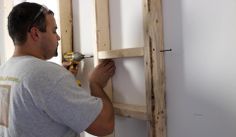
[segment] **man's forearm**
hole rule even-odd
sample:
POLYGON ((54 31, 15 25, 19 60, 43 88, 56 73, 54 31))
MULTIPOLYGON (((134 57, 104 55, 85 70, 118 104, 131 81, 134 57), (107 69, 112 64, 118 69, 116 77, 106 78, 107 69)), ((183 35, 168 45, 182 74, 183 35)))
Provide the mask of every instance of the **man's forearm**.
POLYGON ((100 123, 99 126, 102 130, 100 130, 100 131, 104 130, 108 132, 106 133, 112 133, 112 132, 114 128, 114 110, 112 104, 110 100, 104 91, 102 87, 95 83, 90 83, 91 95, 96 97, 101 98, 101 99, 103 102, 103 107, 101 112, 99 116, 96 120, 97 122, 95 123, 100 123))
POLYGON ((101 98, 103 102, 104 106, 105 105, 104 107, 109 110, 110 110, 112 116, 114 117, 114 113, 113 106, 111 101, 105 92, 102 87, 95 83, 90 83, 91 95, 97 97, 101 98))

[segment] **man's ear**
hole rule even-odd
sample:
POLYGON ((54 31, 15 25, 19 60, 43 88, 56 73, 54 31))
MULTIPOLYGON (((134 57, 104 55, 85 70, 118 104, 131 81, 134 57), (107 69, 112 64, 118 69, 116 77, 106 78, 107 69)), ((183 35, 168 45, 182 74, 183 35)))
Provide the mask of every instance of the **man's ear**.
POLYGON ((32 39, 35 41, 39 39, 39 32, 38 28, 34 27, 32 27, 29 32, 32 39))

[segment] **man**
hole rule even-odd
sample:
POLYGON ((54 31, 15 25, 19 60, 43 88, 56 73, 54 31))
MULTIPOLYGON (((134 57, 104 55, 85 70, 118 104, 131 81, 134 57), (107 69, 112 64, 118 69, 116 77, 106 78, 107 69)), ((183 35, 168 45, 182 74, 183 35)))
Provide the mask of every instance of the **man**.
POLYGON ((114 62, 110 60, 106 60, 100 63, 94 70, 89 78, 91 94, 79 87, 77 85, 73 75, 63 67, 56 64, 45 61, 57 55, 58 42, 60 39, 56 31, 57 27, 52 11, 38 4, 34 3, 23 2, 13 8, 8 17, 8 26, 9 34, 14 42, 15 48, 13 57, 0 67, 0 130, 0 137, 75 137, 84 130, 91 134, 98 136, 102 136, 112 133, 114 126, 114 114, 112 105, 109 99, 103 90, 108 80, 115 72, 115 67, 114 62))

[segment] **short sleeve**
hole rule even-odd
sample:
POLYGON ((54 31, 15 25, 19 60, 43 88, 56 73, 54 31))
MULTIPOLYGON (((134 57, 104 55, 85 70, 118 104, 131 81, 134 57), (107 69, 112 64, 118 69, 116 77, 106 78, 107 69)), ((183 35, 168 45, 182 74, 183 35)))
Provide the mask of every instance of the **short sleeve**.
POLYGON ((66 75, 56 83, 54 87, 52 87, 53 89, 47 97, 45 97, 44 108, 43 108, 50 117, 57 122, 67 126, 71 128, 75 131, 79 133, 80 133, 89 127, 89 126, 97 117, 101 111, 103 106, 102 100, 99 98, 90 95, 90 93, 77 85, 74 78, 70 75, 66 75))

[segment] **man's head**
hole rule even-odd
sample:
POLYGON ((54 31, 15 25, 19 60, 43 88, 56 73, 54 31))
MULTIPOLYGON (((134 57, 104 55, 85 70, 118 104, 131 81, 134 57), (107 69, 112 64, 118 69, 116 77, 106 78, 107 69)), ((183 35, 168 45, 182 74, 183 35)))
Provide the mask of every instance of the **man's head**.
MULTIPOLYGON (((56 32, 57 27, 56 24, 54 17, 53 18, 54 13, 50 10, 43 6, 36 3, 23 2, 15 6, 10 13, 8 17, 8 28, 9 34, 12 39, 14 43, 14 45, 24 45, 29 38, 33 39, 32 40, 37 42, 36 45, 38 44, 41 48, 39 52, 41 52, 44 54, 49 54, 50 50, 53 48, 52 46, 58 45, 58 40, 60 40, 60 38, 56 32), (50 43, 51 45, 51 49, 50 48, 50 43)), ((57 55, 57 47, 55 50, 54 56, 57 55)), ((46 59, 51 58, 44 55, 43 55, 46 59)))

